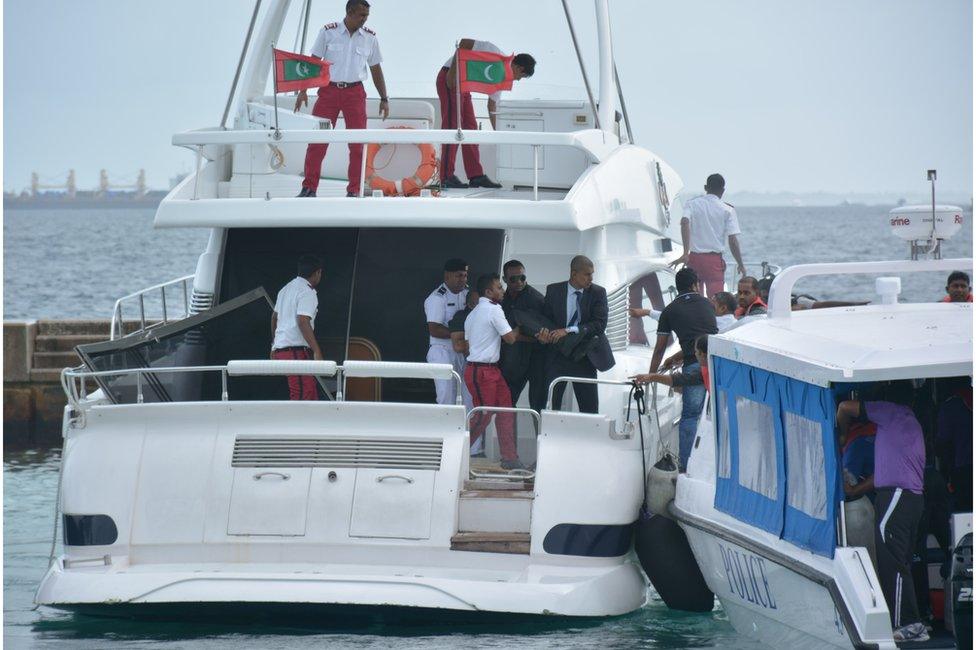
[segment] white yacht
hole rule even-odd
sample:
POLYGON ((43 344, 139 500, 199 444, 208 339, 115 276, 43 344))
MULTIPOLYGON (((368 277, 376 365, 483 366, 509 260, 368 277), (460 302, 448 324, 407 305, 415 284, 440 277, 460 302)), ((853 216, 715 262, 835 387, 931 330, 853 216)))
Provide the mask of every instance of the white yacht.
MULTIPOLYGON (((972 269, 972 259, 944 260, 818 264, 791 267, 780 273, 771 287, 768 316, 709 339, 710 414, 701 421, 687 473, 679 477, 670 513, 684 531, 708 589, 718 597, 737 631, 777 647, 810 648, 828 647, 895 648, 889 614, 872 559, 872 551, 848 539, 873 539, 874 521, 846 518, 835 419, 837 400, 890 380, 911 379, 925 386, 917 393, 934 414, 946 378, 972 380, 973 320, 972 303, 898 304, 899 277, 881 277, 876 280, 879 298, 873 305, 791 312, 791 291, 798 279, 821 275, 858 274, 904 274, 972 269)), ((950 629, 952 611, 968 612, 969 619, 955 622, 961 648, 971 636, 971 580, 972 512, 951 515, 951 543, 970 563, 961 570, 970 582, 955 593, 947 587, 944 603, 950 629)), ((921 647, 953 647, 953 638, 944 638, 921 647)))
MULTIPOLYGON (((589 101, 500 101, 496 129, 441 131, 436 97, 391 97, 389 120, 370 119, 366 130, 335 128, 304 110, 296 115, 268 92, 272 42, 289 40, 284 24, 307 25, 311 1, 272 0, 255 11, 222 125, 174 135, 173 144, 195 151, 197 168, 164 198, 155 217, 156 228, 205 228, 211 235, 193 275, 120 298, 113 315, 112 341, 79 347, 85 365, 62 374, 67 396, 59 502, 64 544, 35 595, 42 606, 134 616, 158 606, 205 605, 385 606, 572 616, 611 616, 633 611, 645 602, 648 584, 633 556, 632 532, 643 497, 644 466, 659 430, 631 414, 628 376, 647 370, 651 350, 641 324, 628 318, 629 305, 662 308, 674 290, 667 262, 677 256, 679 177, 662 159, 632 142, 614 69, 607 0, 594 1, 600 76, 589 101), (423 363, 428 342, 422 303, 439 282, 444 259, 464 256, 474 273, 497 271, 511 257, 523 261, 536 288, 567 279, 570 257, 582 253, 596 261, 595 281, 609 289, 608 336, 616 357, 616 367, 598 376, 600 414, 518 408, 520 455, 535 471, 510 474, 488 464, 480 467, 469 459, 469 419, 463 405, 434 405, 432 379, 459 379, 450 366, 423 363), (504 185, 500 190, 424 191, 418 196, 346 198, 346 143, 362 143, 404 151, 456 142, 480 144, 486 172, 504 185), (269 362, 271 296, 294 275, 295 259, 310 251, 327 259, 315 332, 329 361, 305 361, 301 371, 317 375, 332 399, 289 403, 283 375, 295 373, 298 362, 269 362), (308 143, 330 143, 317 198, 297 198, 308 143)), ((678 413, 674 395, 657 400, 662 433, 669 436, 678 413)), ((377 115, 377 100, 370 99, 367 114, 377 115)))

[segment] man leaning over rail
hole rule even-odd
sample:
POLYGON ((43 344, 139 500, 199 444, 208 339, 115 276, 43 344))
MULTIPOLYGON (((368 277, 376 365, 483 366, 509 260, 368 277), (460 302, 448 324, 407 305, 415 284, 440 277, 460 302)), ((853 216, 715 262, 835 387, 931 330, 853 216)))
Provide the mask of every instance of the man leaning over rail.
MULTIPOLYGON (((313 328, 318 306, 317 288, 324 275, 322 259, 314 256, 304 255, 298 259, 298 275, 279 290, 271 320, 273 339, 271 358, 275 360, 322 360, 323 356, 314 334, 313 328)), ((307 375, 291 375, 287 376, 290 400, 318 400, 318 391, 315 377, 307 375)))
MULTIPOLYGON (((456 87, 459 75, 456 53, 452 55, 439 70, 436 80, 436 87, 441 109, 441 129, 461 128, 473 130, 478 128, 470 92, 460 93, 460 109, 456 87), (460 113, 460 128, 458 124, 458 113, 460 113)), ((447 189, 482 188, 499 189, 501 185, 493 181, 485 174, 481 165, 478 145, 462 145, 462 159, 468 183, 461 182, 455 174, 457 145, 450 144, 442 147, 442 168, 441 172, 442 186, 447 189)), ((511 68, 514 81, 533 76, 536 60, 529 54, 519 53, 512 60, 511 68)), ((490 42, 465 38, 460 41, 458 49, 503 54, 502 50, 490 42)), ((489 118, 492 128, 496 130, 496 108, 502 91, 496 91, 488 97, 489 118)))

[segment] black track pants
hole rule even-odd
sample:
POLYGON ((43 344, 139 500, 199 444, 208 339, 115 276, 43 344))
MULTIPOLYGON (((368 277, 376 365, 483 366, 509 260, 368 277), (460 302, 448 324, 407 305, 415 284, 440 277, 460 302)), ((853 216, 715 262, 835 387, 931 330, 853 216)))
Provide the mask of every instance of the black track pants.
POLYGON ((918 527, 923 511, 924 503, 922 495, 898 488, 877 488, 875 506, 876 526, 875 530, 879 579, 890 612, 893 628, 897 628, 920 621, 910 567, 918 527))

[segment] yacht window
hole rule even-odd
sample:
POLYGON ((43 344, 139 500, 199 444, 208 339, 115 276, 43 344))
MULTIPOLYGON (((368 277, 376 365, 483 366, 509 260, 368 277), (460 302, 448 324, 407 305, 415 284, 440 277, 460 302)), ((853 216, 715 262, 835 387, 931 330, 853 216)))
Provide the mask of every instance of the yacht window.
POLYGON ((738 432, 739 485, 773 500, 778 500, 776 453, 776 435, 772 409, 768 405, 740 396, 736 396, 736 415, 738 423, 738 432))
POLYGON ((818 422, 787 411, 784 415, 784 426, 786 442, 787 472, 787 504, 818 520, 826 520, 827 514, 825 461, 822 437, 822 425, 818 422))
MULTIPOLYGON (((676 297, 677 291, 674 285, 674 274, 670 270, 661 269, 645 275, 631 283, 629 299, 631 308, 641 308, 660 312, 676 297)), ((657 318, 653 313, 652 316, 638 319, 631 319, 630 328, 630 343, 637 345, 647 345, 656 338, 657 324, 657 318)))
POLYGON ((719 449, 718 458, 718 477, 727 479, 731 477, 731 449, 729 429, 728 396, 727 391, 719 391, 718 396, 718 409, 719 413, 718 426, 718 445, 719 449))

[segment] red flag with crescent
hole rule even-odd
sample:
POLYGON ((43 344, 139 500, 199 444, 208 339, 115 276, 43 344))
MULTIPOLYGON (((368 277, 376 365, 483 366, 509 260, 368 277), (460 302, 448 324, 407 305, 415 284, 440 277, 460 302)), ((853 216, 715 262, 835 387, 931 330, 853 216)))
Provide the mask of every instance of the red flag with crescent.
POLYGON ((275 89, 276 93, 286 92, 328 85, 330 80, 329 69, 329 62, 318 58, 280 50, 274 48, 275 70, 275 89))
POLYGON ((460 87, 460 92, 474 92, 486 94, 492 94, 498 91, 511 90, 514 79, 512 68, 513 55, 506 56, 489 52, 460 49, 457 50, 460 87))

